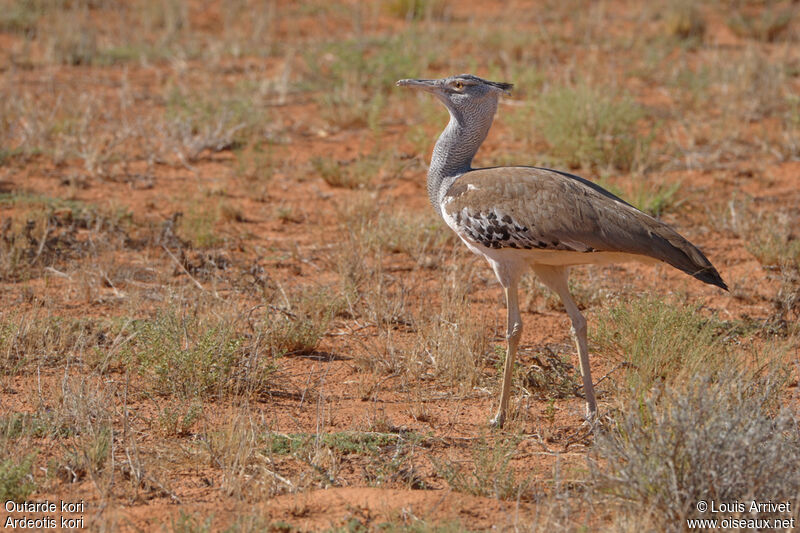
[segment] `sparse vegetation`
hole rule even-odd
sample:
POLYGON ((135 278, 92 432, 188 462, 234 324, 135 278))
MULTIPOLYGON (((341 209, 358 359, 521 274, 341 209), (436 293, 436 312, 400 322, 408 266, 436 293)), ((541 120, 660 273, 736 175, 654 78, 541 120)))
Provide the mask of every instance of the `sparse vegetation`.
POLYGON ((311 85, 322 89, 317 100, 322 116, 328 125, 335 128, 358 128, 367 126, 374 131, 380 129, 387 102, 387 96, 394 86, 394 82, 410 72, 425 70, 432 59, 431 49, 426 49, 431 37, 411 30, 404 40, 401 36, 373 38, 360 38, 325 44, 321 50, 306 55, 306 62, 311 75, 311 85))
POLYGON ((429 365, 440 378, 465 388, 470 388, 480 383, 482 371, 489 348, 488 344, 489 336, 481 318, 472 316, 467 312, 468 281, 463 278, 454 278, 445 282, 441 293, 442 310, 432 316, 422 315, 418 329, 418 350, 414 359, 405 363, 412 369, 421 364, 423 368, 429 365))
POLYGON ((312 353, 316 348, 334 316, 344 308, 344 304, 340 298, 326 290, 310 289, 300 293, 294 301, 287 301, 285 307, 270 305, 265 318, 265 339, 273 356, 278 357, 296 355, 306 355, 312 353))
POLYGON ((105 470, 110 459, 112 432, 109 426, 97 428, 93 431, 77 436, 67 450, 63 457, 58 462, 57 473, 66 483, 75 483, 87 478, 92 479, 96 483, 105 470))
POLYGON ((599 184, 637 208, 655 217, 659 217, 666 212, 680 205, 683 201, 680 194, 682 183, 668 183, 661 181, 651 181, 635 177, 617 185, 617 183, 607 183, 603 180, 597 180, 599 184))
POLYGON ((733 230, 742 236, 747 244, 747 248, 765 268, 775 267, 789 270, 800 271, 800 235, 795 234, 794 230, 800 220, 800 213, 791 210, 770 213, 756 208, 750 201, 733 201, 729 204, 728 217, 728 222, 733 230))
POLYGON ((796 14, 796 8, 792 6, 785 8, 769 6, 756 15, 740 9, 735 11, 727 20, 728 27, 736 34, 742 37, 770 42, 780 39, 786 35, 796 14))
POLYGON ((38 20, 41 15, 42 7, 38 2, 29 0, 25 1, 14 2, 7 6, 5 4, 0 20, 0 31, 26 34, 35 31, 38 20))
POLYGON ((392 253, 404 253, 414 260, 420 267, 433 267, 443 259, 443 255, 455 242, 455 238, 451 233, 447 232, 441 221, 428 214, 418 216, 402 213, 379 213, 377 225, 373 227, 378 242, 385 251, 392 253))
POLYGON ((672 2, 664 18, 665 30, 667 34, 685 40, 701 41, 707 29, 705 20, 696 4, 688 1, 672 2))
POLYGON ((779 379, 753 379, 731 371, 711 379, 706 372, 700 372, 679 388, 663 387, 644 399, 630 403, 616 416, 614 424, 598 436, 593 452, 596 461, 593 468, 599 487, 639 528, 662 527, 670 531, 683 531, 688 518, 725 518, 731 514, 724 512, 697 513, 697 501, 746 502, 744 509, 733 509, 732 513, 743 518, 790 518, 798 513, 792 509, 789 513, 753 512, 748 505, 752 500, 777 501, 793 500, 800 490, 800 441, 798 437, 796 412, 778 406, 783 381, 779 379))
MULTIPOLYGON (((156 393, 167 396, 176 395, 180 398, 209 397, 236 387, 229 382, 237 372, 237 366, 243 366, 247 356, 244 339, 235 332, 230 321, 210 322, 196 316, 187 316, 174 310, 161 313, 151 320, 144 320, 134 325, 137 343, 129 347, 129 362, 156 393)), ((256 371, 255 380, 263 378, 256 371)), ((261 368, 268 373, 270 368, 261 368)))
POLYGON ((219 201, 215 202, 212 200, 209 205, 196 201, 189 205, 186 213, 181 213, 179 218, 178 231, 179 235, 185 239, 195 248, 212 248, 221 244, 224 239, 216 230, 217 224, 222 217, 219 201))
POLYGON ((530 498, 529 492, 531 480, 523 474, 515 472, 511 462, 515 454, 518 443, 515 439, 511 438, 497 442, 491 443, 481 439, 471 448, 472 460, 465 466, 461 466, 456 463, 442 461, 437 466, 439 473, 453 490, 480 496, 487 496, 503 500, 514 500, 518 501, 530 498))
POLYGON ((613 167, 623 171, 645 166, 648 162, 652 134, 639 124, 645 116, 643 109, 628 95, 615 96, 614 91, 607 88, 594 88, 585 81, 575 86, 554 86, 545 91, 536 103, 534 111, 536 126, 551 148, 553 156, 559 158, 573 169, 584 165, 590 168, 613 167))
POLYGON ((327 183, 333 187, 341 187, 350 189, 367 188, 379 175, 384 163, 382 154, 371 154, 359 158, 351 162, 343 162, 324 157, 314 157, 311 161, 314 171, 327 183))
POLYGON ((101 351, 108 347, 112 342, 110 337, 115 334, 115 325, 99 320, 82 319, 47 316, 33 316, 22 314, 6 317, 0 324, 0 367, 5 373, 14 374, 34 365, 41 366, 56 366, 66 361, 77 360, 92 366, 99 363, 101 351))
POLYGON ((712 376, 724 369, 745 369, 746 361, 732 355, 726 345, 726 333, 733 327, 716 318, 703 316, 698 307, 679 302, 668 302, 663 299, 645 296, 615 305, 598 317, 598 322, 594 332, 590 332, 592 345, 599 351, 612 356, 619 362, 625 362, 627 382, 620 392, 621 398, 629 394, 634 398, 648 393, 656 383, 671 385, 684 382, 700 372, 712 376))
POLYGON ((155 521, 181 531, 393 531, 669 529, 690 515, 693 497, 787 499, 798 509, 796 395, 800 308, 800 257, 797 185, 800 128, 798 12, 791 2, 638 4, 549 2, 514 11, 496 1, 392 0, 377 2, 0 0, 0 480, 0 499, 86 501, 86 527, 150 529, 155 521), (395 89, 399 78, 434 78, 464 72, 515 84, 473 165, 544 165, 577 172, 680 230, 705 252, 731 287, 729 296, 672 270, 634 264, 576 269, 569 285, 587 319, 602 419, 599 428, 584 427, 575 352, 560 302, 530 276, 522 280, 523 335, 514 374, 512 413, 505 429, 487 433, 488 414, 495 406, 506 344, 503 294, 490 269, 470 253, 429 206, 423 182, 433 143, 448 117, 439 102, 395 89))
POLYGON ((270 119, 261 103, 258 88, 245 84, 232 88, 220 88, 226 93, 226 97, 220 98, 218 93, 206 94, 175 88, 168 96, 166 104, 166 120, 163 127, 167 138, 175 143, 174 149, 182 159, 190 163, 195 162, 206 152, 212 153, 242 147, 252 140, 257 142, 263 136, 270 119))
POLYGON ((4 279, 23 280, 42 272, 43 267, 57 268, 67 261, 97 254, 99 250, 120 248, 127 235, 126 231, 130 217, 127 212, 100 209, 96 206, 44 196, 24 194, 0 194, 0 204, 14 208, 16 212, 10 217, 4 218, 0 232, 0 274, 4 279))
POLYGON ((23 501, 35 490, 36 486, 32 479, 31 470, 35 457, 35 453, 23 458, 21 462, 14 458, 9 458, 5 459, 0 462, 0 497, 5 501, 23 501))
POLYGON ((128 345, 126 359, 129 365, 140 374, 154 392, 166 396, 176 396, 182 399, 203 399, 232 393, 265 390, 276 368, 276 359, 285 356, 310 354, 315 349, 338 308, 337 302, 326 291, 305 291, 284 305, 264 304, 263 322, 258 321, 251 323, 252 332, 247 335, 237 328, 241 317, 225 314, 204 316, 177 309, 170 309, 159 313, 152 318, 134 322, 130 328, 134 339, 128 345))
POLYGON ((533 356, 534 363, 526 370, 522 380, 524 386, 534 394, 538 394, 544 399, 551 400, 555 398, 560 399, 569 398, 575 396, 582 386, 578 372, 564 356, 559 356, 548 349, 542 353, 538 353, 533 356))
POLYGON ((374 454, 379 452, 381 447, 397 444, 398 436, 374 433, 363 433, 342 432, 317 435, 302 434, 290 435, 272 435, 269 444, 269 451, 274 454, 287 454, 294 453, 314 443, 320 443, 344 453, 365 454, 374 454))
POLYGON ((447 0, 389 0, 384 3, 387 12, 395 16, 413 20, 436 18, 442 18, 447 11, 447 0))

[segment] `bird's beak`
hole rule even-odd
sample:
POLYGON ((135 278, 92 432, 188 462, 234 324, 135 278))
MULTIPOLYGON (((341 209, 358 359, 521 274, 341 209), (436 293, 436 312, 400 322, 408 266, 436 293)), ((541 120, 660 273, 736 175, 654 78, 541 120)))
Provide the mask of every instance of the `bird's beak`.
POLYGON ((418 79, 403 79, 396 82, 396 85, 400 87, 410 87, 415 89, 419 89, 424 91, 433 93, 438 90, 438 80, 418 79))

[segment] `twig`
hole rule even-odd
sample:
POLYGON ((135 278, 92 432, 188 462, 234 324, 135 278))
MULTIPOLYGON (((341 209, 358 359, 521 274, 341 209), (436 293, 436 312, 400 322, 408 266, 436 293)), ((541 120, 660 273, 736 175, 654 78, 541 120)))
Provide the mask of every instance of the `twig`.
POLYGON ((355 328, 350 327, 349 325, 345 324, 349 331, 329 332, 325 333, 324 336, 342 336, 355 334, 355 332, 365 329, 374 325, 371 323, 367 323, 355 328))
POLYGON ((183 271, 194 283, 197 287, 205 292, 207 292, 205 288, 197 281, 185 267, 169 249, 162 243, 162 247, 167 253, 170 257, 183 271))
POLYGON ((295 320, 297 319, 297 315, 286 309, 271 304, 267 306, 270 309, 281 313, 291 319, 295 320))
POLYGON ((115 286, 108 276, 105 272, 101 272, 104 279, 112 289, 113 290, 115 295, 119 298, 123 298, 125 297, 124 293, 120 292, 115 286))
POLYGON ((44 271, 52 274, 58 277, 64 278, 67 279, 72 279, 69 275, 54 268, 49 266, 45 267, 44 266, 44 271))
POLYGON ((48 220, 48 224, 45 228, 44 234, 39 244, 37 252, 30 264, 32 266, 37 262, 41 255, 45 246, 50 230, 50 225, 48 220))
POLYGON ((626 361, 623 361, 613 368, 595 383, 594 386, 596 386, 603 382, 606 379, 612 374, 620 368, 624 367, 633 366, 632 364, 626 361))
POLYGON ((283 483, 289 487, 291 491, 295 491, 296 489, 295 485, 291 481, 284 477, 270 470, 266 469, 265 468, 264 472, 270 475, 279 481, 283 483))

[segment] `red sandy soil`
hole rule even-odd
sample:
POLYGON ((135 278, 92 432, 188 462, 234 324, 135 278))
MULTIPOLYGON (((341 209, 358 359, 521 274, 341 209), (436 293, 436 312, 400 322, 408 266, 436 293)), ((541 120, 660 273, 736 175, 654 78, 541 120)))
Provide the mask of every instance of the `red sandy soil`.
MULTIPOLYGON (((121 366, 88 378, 89 388, 102 384, 118 413, 124 403, 139 438, 138 445, 151 470, 136 487, 123 468, 116 474, 121 487, 109 500, 89 476, 75 483, 52 478, 30 497, 36 500, 85 500, 88 525, 143 532, 174 525, 178 512, 212 518, 211 529, 224 529, 240 516, 260 515, 308 531, 340 526, 354 520, 371 529, 383 523, 458 523, 471 529, 509 529, 520 524, 535 524, 541 510, 533 499, 505 501, 453 491, 435 470, 435 461, 468 461, 479 438, 494 438, 487 425, 499 386, 495 367, 483 369, 488 386, 465 391, 436 381, 410 386, 402 376, 366 370, 363 362, 377 356, 379 328, 337 318, 314 355, 282 359, 279 387, 242 405, 231 399, 206 402, 201 421, 185 435, 162 436, 151 427, 165 399, 147 398, 121 366), (307 482, 307 490, 249 502, 225 493, 222 470, 197 451, 204 434, 245 413, 281 434, 374 430, 401 435, 411 432, 429 436, 413 464, 421 490, 408 489, 408 479, 396 479, 377 489, 364 481, 369 459, 355 455, 339 457, 337 485, 321 489, 307 482)), ((214 230, 228 240, 219 250, 186 249, 183 266, 223 257, 231 266, 217 273, 195 275, 202 291, 162 246, 150 243, 138 249, 124 248, 64 261, 25 280, 2 280, 0 304, 16 316, 115 317, 148 315, 163 305, 165 289, 205 298, 214 291, 224 298, 238 297, 241 308, 258 305, 261 297, 252 289, 257 272, 286 287, 335 284, 339 276, 329 250, 336 246, 339 209, 368 194, 387 209, 426 214, 425 169, 418 158, 396 173, 384 175, 368 193, 332 187, 313 174, 308 161, 317 154, 350 161, 378 146, 398 146, 402 153, 411 153, 406 122, 387 123, 378 140, 361 131, 327 129, 318 117, 316 104, 305 96, 292 94, 274 110, 275 127, 284 139, 273 156, 282 163, 267 182, 249 181, 230 172, 236 160, 230 152, 215 153, 188 166, 135 162, 117 176, 89 176, 78 159, 55 165, 44 155, 0 167, 0 192, 31 193, 128 210, 143 233, 160 227, 176 213, 186 211, 187 196, 200 198, 208 190, 243 213, 242 220, 222 220, 214 230), (119 273, 108 283, 96 279, 101 270, 119 273), (275 217, 277 207, 291 209, 291 217, 275 217)), ((723 319, 770 320, 780 282, 747 250, 742 238, 716 224, 710 214, 735 193, 750 196, 757 205, 770 209, 792 209, 800 205, 800 161, 763 163, 755 156, 725 166, 664 172, 665 182, 682 181, 686 203, 663 217, 704 250, 731 286, 731 294, 706 286, 667 266, 624 265, 576 271, 580 284, 607 287, 611 299, 639 293, 680 294, 723 319)), ((582 431, 583 401, 577 397, 557 400, 515 395, 515 414, 505 431, 520 438, 511 467, 532 480, 534 494, 549 495, 557 468, 567 480, 581 477, 591 436, 582 431)), ((170 74, 168 64, 122 66, 39 66, 26 70, 4 68, 4 75, 46 101, 57 90, 90 91, 101 101, 128 83, 144 108, 158 104, 150 97, 170 74)), ((439 285, 447 268, 473 269, 475 290, 469 295, 471 312, 487 322, 492 346, 503 346, 503 304, 497 283, 478 259, 463 253, 439 270, 421 268, 405 254, 387 254, 384 267, 409 291, 410 308, 428 300, 432 314, 439 310, 439 285)), ((51 361, 34 370, 1 377, 0 414, 37 411, 40 400, 57 405, 65 375, 77 379, 89 372, 76 357, 70 366, 51 361)), ((567 355, 577 367, 566 314, 537 296, 525 310, 520 365, 526 369, 546 347, 567 355)), ((289 2, 277 2, 277 10, 294 14, 278 20, 276 36, 299 45, 323 33, 344 33, 336 16, 321 18, 292 12, 289 2)), ((469 10, 458 4, 453 19, 500 17, 504 9, 532 9, 531 3, 470 2, 469 10)), ((231 59, 227 76, 233 81, 248 68, 258 68, 267 79, 280 75, 284 59, 231 59)), ((741 40, 712 16, 706 40, 721 46, 741 46, 741 40)), ((58 439, 36 443, 38 469, 65 453, 58 439)), ((497 125, 477 159, 497 153, 505 140, 503 125, 497 125)), ((221 15, 192 10, 193 24, 214 30, 221 15)), ((281 464, 281 476, 297 480, 309 465, 288 460, 281 464)), ((595 353, 592 363, 596 379, 615 369, 616 363, 595 353)), ((384 33, 405 23, 383 15, 374 31, 384 33)), ((13 50, 19 37, 0 32, 0 50, 13 50)), ((189 79, 203 77, 203 62, 188 62, 189 79)), ((0 220, 18 215, 19 205, 0 206, 0 220)), ((610 390, 600 386, 600 409, 608 408, 610 390)), ((624 36, 634 23, 626 19, 612 33, 624 36)), ((603 302, 586 308, 590 327, 603 302)), ((664 95, 653 94, 649 105, 662 105, 664 95)), ((625 9, 625 4, 610 2, 606 10, 625 9)), ((85 239, 90 230, 80 229, 76 239, 85 239)), ((388 448, 380 458, 392 458, 388 448)))

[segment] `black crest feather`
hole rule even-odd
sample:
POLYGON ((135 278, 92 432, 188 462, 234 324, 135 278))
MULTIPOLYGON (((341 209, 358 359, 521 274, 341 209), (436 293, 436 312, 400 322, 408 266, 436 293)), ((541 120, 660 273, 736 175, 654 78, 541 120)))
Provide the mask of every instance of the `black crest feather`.
POLYGON ((512 83, 498 82, 487 80, 471 74, 462 74, 455 77, 473 80, 479 82, 495 87, 505 92, 508 92, 512 90, 514 86, 512 83))

